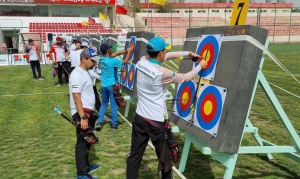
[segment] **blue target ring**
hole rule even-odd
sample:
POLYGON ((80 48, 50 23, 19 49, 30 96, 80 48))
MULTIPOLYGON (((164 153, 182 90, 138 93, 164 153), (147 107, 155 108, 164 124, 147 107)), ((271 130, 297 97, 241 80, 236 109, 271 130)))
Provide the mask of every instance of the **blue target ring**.
POLYGON ((127 83, 128 69, 128 64, 124 64, 122 67, 121 72, 121 84, 125 86, 127 83))
POLYGON ((205 130, 209 130, 213 128, 218 122, 220 120, 222 109, 222 105, 223 105, 222 101, 222 97, 219 90, 214 86, 208 86, 208 87, 204 89, 202 93, 201 93, 196 105, 196 114, 197 120, 200 126, 205 130), (211 101, 215 101, 216 102, 212 104, 216 111, 215 115, 210 118, 211 119, 206 119, 207 116, 203 116, 203 114, 201 111, 204 109, 201 109, 202 104, 206 102, 204 99, 209 95, 213 95, 214 99, 211 101), (208 122, 205 121, 210 121, 208 122))
POLYGON ((133 45, 133 51, 131 53, 129 60, 133 60, 134 59, 134 55, 136 46, 136 38, 135 37, 131 37, 129 44, 129 46, 133 45))
MULTIPOLYGON (((204 70, 203 71, 201 70, 198 74, 199 76, 204 77, 208 76, 213 70, 216 64, 218 58, 219 50, 219 44, 217 38, 213 36, 208 36, 204 38, 198 46, 196 52, 198 54, 203 58, 205 58, 205 54, 202 53, 207 50, 214 55, 209 57, 208 67, 204 70)), ((198 62, 196 62, 196 65, 198 65, 198 62)))
POLYGON ((191 81, 187 81, 189 82, 182 83, 178 90, 177 89, 176 99, 178 100, 176 103, 176 107, 177 111, 180 116, 180 117, 184 118, 188 116, 189 115, 191 111, 190 107, 193 102, 193 101, 195 94, 195 86, 193 82, 191 81), (184 102, 182 99, 184 93, 187 93, 188 95, 188 100, 184 102))
POLYGON ((128 88, 132 89, 134 85, 135 75, 136 69, 134 64, 131 64, 131 65, 128 71, 128 75, 127 78, 128 78, 127 82, 128 88))

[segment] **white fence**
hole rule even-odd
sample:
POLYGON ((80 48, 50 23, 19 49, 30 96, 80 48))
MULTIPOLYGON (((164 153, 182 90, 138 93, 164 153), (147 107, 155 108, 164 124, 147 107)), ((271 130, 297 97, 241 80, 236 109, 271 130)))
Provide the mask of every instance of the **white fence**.
MULTIPOLYGON (((26 60, 26 54, 22 53, 18 54, 1 54, 0 57, 0 66, 17 65, 26 65, 28 64, 26 60)), ((42 59, 41 64, 50 64, 52 63, 50 59, 49 61, 49 53, 42 53, 41 55, 42 59)))

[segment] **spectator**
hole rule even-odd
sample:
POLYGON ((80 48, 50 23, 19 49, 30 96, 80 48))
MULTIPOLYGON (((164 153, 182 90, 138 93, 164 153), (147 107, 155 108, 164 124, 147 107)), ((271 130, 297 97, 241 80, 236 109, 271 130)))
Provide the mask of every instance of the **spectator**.
POLYGON ((32 39, 29 39, 28 41, 29 45, 26 48, 26 55, 27 59, 25 60, 29 63, 30 61, 30 64, 32 71, 33 76, 35 80, 45 80, 41 77, 41 73, 40 62, 41 61, 40 52, 38 46, 34 44, 32 39), (36 69, 38 73, 38 78, 36 74, 36 73, 36 69))
POLYGON ((51 46, 49 54, 53 64, 57 64, 56 67, 57 65, 58 84, 57 86, 59 87, 64 84, 63 83, 62 78, 62 74, 64 73, 66 81, 66 85, 67 84, 69 83, 68 79, 69 77, 67 69, 68 69, 68 64, 67 57, 69 53, 66 47, 66 46, 63 45, 60 37, 56 37, 56 43, 51 46))
POLYGON ((80 54, 82 50, 80 52, 78 51, 81 47, 81 42, 80 42, 76 40, 74 40, 72 45, 70 47, 70 55, 71 69, 71 73, 75 68, 76 67, 80 65, 80 54), (79 54, 77 58, 77 54, 76 56, 77 50, 79 54))

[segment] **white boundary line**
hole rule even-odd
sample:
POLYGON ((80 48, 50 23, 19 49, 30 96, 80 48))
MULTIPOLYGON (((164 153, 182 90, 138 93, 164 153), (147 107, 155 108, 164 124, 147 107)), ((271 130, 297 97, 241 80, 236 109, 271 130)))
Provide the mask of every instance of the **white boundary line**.
MULTIPOLYGON (((172 170, 182 179, 186 179, 186 177, 174 166, 173 165, 172 170)), ((123 120, 132 128, 132 124, 118 111, 117 110, 118 114, 119 115, 120 115, 123 120)), ((153 145, 150 141, 148 141, 148 144, 154 151, 155 149, 153 145)), ((101 95, 97 89, 99 95, 101 96, 101 95)))
POLYGON ((53 92, 51 93, 39 93, 25 94, 14 94, 0 95, 2 97, 7 97, 22 96, 29 96, 38 95, 42 95, 57 94, 62 94, 67 92, 53 92))
MULTIPOLYGON (((174 166, 173 165, 172 170, 182 179, 186 179, 186 177, 174 166)), ((126 123, 131 127, 132 127, 132 125, 118 110, 118 114, 120 115, 123 120, 125 120, 126 123)), ((153 145, 150 141, 148 141, 148 144, 154 151, 155 149, 153 145)))
POLYGON ((297 95, 290 92, 286 90, 285 89, 278 86, 274 84, 269 82, 269 84, 281 90, 282 91, 283 91, 291 95, 300 99, 300 96, 297 96, 297 95))

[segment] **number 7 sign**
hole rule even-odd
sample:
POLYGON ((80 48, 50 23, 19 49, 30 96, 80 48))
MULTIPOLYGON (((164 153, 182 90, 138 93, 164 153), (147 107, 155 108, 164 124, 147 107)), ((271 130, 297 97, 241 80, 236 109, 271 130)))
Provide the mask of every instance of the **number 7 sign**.
POLYGON ((249 2, 251 0, 235 0, 232 13, 230 24, 231 26, 238 25, 243 25, 245 24, 248 10, 249 2))

